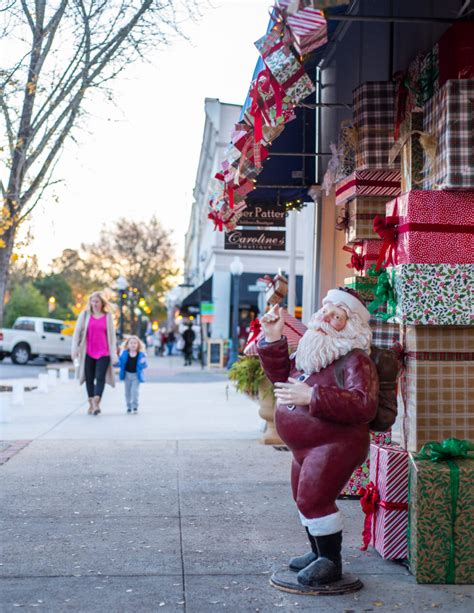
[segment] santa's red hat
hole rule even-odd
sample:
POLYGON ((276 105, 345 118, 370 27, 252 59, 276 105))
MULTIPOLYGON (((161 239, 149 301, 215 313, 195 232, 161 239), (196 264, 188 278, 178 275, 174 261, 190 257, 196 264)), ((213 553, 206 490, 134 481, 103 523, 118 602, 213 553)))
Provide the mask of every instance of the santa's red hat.
POLYGON ((368 323, 371 316, 364 303, 356 292, 348 288, 338 288, 329 290, 325 298, 323 299, 322 304, 331 303, 337 306, 343 306, 347 308, 353 313, 357 313, 364 323, 368 323))

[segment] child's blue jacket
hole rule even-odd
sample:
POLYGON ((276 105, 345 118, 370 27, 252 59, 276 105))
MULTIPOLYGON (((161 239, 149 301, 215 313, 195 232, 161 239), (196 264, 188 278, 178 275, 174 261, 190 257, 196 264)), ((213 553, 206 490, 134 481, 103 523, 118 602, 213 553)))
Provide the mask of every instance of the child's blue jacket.
MULTIPOLYGON (((137 377, 139 382, 144 382, 143 372, 148 366, 146 359, 146 356, 144 352, 138 352, 137 367, 137 377)), ((119 359, 119 363, 120 373, 119 377, 122 382, 125 378, 125 369, 129 354, 129 350, 123 350, 120 355, 119 359)))

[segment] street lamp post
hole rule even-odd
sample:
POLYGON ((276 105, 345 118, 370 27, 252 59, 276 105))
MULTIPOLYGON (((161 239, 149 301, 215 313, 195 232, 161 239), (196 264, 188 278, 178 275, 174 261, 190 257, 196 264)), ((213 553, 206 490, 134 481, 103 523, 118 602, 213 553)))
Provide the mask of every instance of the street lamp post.
POLYGON ((126 279, 122 275, 118 277, 116 283, 118 292, 120 296, 120 309, 119 332, 119 337, 122 341, 124 334, 124 314, 123 309, 124 305, 124 301, 127 296, 125 292, 127 288, 128 284, 126 279))
POLYGON ((229 357, 228 365, 229 369, 237 360, 238 356, 238 343, 239 321, 239 306, 240 298, 239 291, 240 277, 243 272, 243 263, 237 255, 232 261, 230 265, 230 269, 232 277, 232 297, 233 303, 231 325, 231 351, 229 357))

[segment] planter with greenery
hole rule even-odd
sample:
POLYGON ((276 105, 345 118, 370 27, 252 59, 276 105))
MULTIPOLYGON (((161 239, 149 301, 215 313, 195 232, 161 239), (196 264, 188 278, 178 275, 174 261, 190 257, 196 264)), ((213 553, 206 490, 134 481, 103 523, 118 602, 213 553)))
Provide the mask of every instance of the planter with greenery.
POLYGON ((235 383, 236 390, 247 395, 253 400, 259 402, 259 416, 267 422, 265 432, 260 442, 264 444, 283 444, 276 431, 274 422, 275 400, 273 390, 273 386, 266 376, 258 358, 253 356, 246 356, 241 358, 233 364, 229 371, 229 378, 235 383))

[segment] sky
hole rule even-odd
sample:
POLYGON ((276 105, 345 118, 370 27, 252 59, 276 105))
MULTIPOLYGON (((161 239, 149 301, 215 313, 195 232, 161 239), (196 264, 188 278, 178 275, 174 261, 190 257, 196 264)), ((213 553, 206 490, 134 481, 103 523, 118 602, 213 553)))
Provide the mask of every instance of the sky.
POLYGON ((41 267, 46 270, 50 261, 65 248, 77 248, 81 243, 95 241, 103 225, 123 216, 144 221, 155 213, 166 228, 172 231, 178 258, 183 257, 184 235, 187 229, 204 124, 204 98, 219 98, 222 102, 243 104, 259 54, 252 43, 265 33, 269 17, 270 0, 212 0, 212 5, 203 5, 203 15, 197 23, 187 22, 182 29, 191 41, 177 40, 170 46, 150 54, 149 63, 136 63, 125 72, 114 85, 114 103, 95 102, 85 130, 75 132, 77 143, 68 141, 56 169, 56 178, 64 181, 54 187, 59 202, 49 197, 36 208, 24 230, 30 229, 34 239, 24 250, 28 254, 36 254, 41 267))

